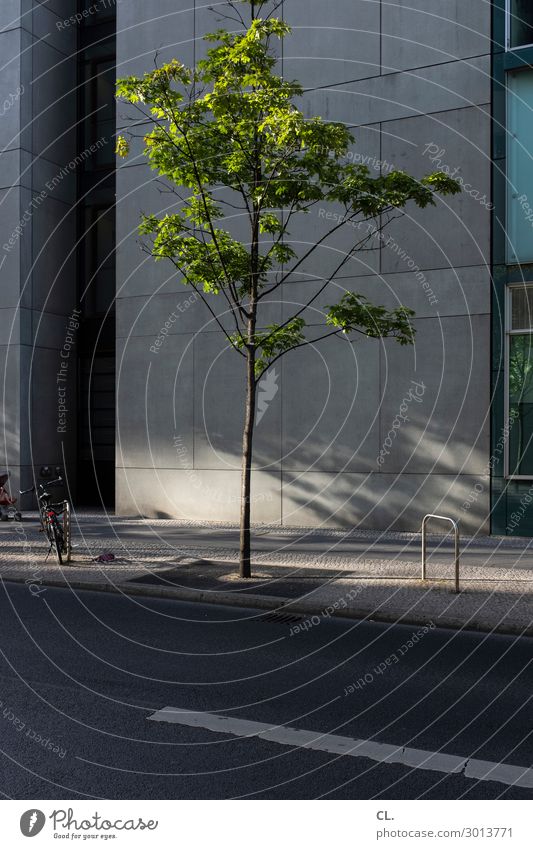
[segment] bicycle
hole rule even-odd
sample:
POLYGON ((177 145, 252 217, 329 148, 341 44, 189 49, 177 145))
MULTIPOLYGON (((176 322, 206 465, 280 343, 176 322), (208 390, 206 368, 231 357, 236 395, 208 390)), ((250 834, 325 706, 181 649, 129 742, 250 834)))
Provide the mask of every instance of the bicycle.
MULTIPOLYGON (((46 487, 39 483, 39 492, 37 496, 39 507, 41 529, 46 533, 50 546, 46 560, 53 549, 57 560, 60 566, 65 562, 69 563, 71 556, 71 513, 70 504, 67 499, 60 504, 50 504, 50 494, 45 490, 62 484, 64 480, 60 477, 48 483, 46 487), (63 521, 58 521, 61 516, 63 521)), ((22 496, 36 491, 35 484, 29 490, 19 492, 22 496)))

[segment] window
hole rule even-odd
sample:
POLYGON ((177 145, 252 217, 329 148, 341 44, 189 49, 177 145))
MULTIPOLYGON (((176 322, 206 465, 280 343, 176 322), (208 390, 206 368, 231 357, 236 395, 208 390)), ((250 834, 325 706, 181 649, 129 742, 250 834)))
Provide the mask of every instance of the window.
MULTIPOLYGON (((82 65, 83 80, 83 100, 82 105, 84 118, 81 128, 83 151, 93 151, 84 161, 83 167, 85 171, 93 171, 105 168, 114 168, 116 160, 115 151, 115 87, 116 71, 114 58, 102 58, 90 56, 82 65)), ((107 53, 110 45, 106 43, 100 50, 107 53)))
POLYGON ((507 470, 508 476, 533 478, 533 283, 509 287, 507 318, 508 324, 507 353, 507 419, 509 427, 507 470))
POLYGON ((510 50, 533 45, 533 4, 531 0, 507 0, 507 37, 506 39, 507 49, 510 50))
POLYGON ((507 246, 507 262, 513 264, 533 262, 533 158, 531 146, 533 135, 533 70, 513 71, 507 75, 507 211, 506 216, 507 246))

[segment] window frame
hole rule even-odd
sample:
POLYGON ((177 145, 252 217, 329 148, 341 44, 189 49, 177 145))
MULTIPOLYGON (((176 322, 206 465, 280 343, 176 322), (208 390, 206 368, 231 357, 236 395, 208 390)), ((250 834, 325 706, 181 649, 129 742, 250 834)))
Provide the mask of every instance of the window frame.
MULTIPOLYGON (((533 289, 533 280, 508 284, 506 288, 505 301, 505 328, 504 373, 504 390, 505 394, 504 417, 505 427, 509 429, 510 417, 509 378, 510 348, 512 336, 528 335, 533 337, 533 319, 530 328, 516 329, 512 329, 512 298, 513 290, 527 288, 533 289)), ((510 434, 506 440, 505 444, 504 459, 504 478, 508 480, 533 480, 533 473, 523 475, 510 473, 509 453, 510 449, 510 434)))
POLYGON ((516 46, 511 46, 511 6, 512 0, 505 0, 505 52, 513 52, 515 51, 533 47, 533 42, 516 46))
MULTIPOLYGON (((524 215, 518 215, 513 203, 520 196, 519 183, 524 171, 520 166, 521 153, 524 148, 520 117, 521 113, 531 114, 531 109, 526 107, 529 102, 529 92, 518 94, 518 85, 528 77, 533 84, 533 65, 510 69, 506 75, 505 88, 505 192, 504 196, 505 222, 505 264, 509 267, 518 267, 533 264, 533 243, 528 238, 529 251, 524 249, 520 229, 514 230, 512 224, 524 219, 524 215)), ((530 285, 527 281, 516 285, 530 285)), ((527 194, 533 196, 533 191, 527 194)))

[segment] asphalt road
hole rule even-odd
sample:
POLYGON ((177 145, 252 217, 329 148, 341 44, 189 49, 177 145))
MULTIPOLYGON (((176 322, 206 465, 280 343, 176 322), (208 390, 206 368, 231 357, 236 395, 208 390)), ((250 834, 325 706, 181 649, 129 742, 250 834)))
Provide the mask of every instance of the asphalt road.
POLYGON ((413 642, 414 627, 316 618, 305 631, 301 622, 274 622, 262 611, 47 588, 36 598, 22 585, 5 583, 0 586, 0 685, 1 793, 14 799, 140 798, 252 798, 533 799, 533 790, 499 782, 321 751, 278 742, 148 719, 166 706, 242 720, 376 742, 530 768, 532 764, 532 639, 430 630, 413 642))

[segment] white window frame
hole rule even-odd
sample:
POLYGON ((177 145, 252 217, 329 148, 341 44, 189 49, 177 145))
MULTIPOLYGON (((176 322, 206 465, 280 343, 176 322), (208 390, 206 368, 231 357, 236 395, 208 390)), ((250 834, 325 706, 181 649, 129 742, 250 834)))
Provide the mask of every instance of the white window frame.
MULTIPOLYGON (((533 337, 533 320, 531 327, 520 329, 512 329, 512 294, 514 289, 522 289, 526 287, 533 288, 533 281, 525 281, 507 285, 506 289, 505 306, 505 324, 504 379, 505 402, 504 415, 505 427, 509 428, 510 419, 509 386, 509 372, 510 350, 511 337, 518 335, 529 335, 533 337)), ((513 474, 510 473, 509 453, 510 443, 510 429, 505 443, 504 460, 504 478, 511 480, 533 480, 533 473, 525 475, 513 474)))
POLYGON ((511 37, 511 4, 512 0, 506 0, 505 9, 505 48, 506 52, 511 51, 519 50, 530 47, 533 47, 533 43, 520 45, 515 47, 511 47, 510 41, 511 37))

